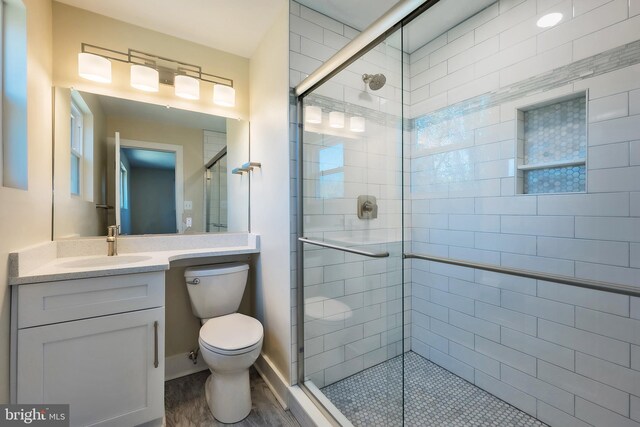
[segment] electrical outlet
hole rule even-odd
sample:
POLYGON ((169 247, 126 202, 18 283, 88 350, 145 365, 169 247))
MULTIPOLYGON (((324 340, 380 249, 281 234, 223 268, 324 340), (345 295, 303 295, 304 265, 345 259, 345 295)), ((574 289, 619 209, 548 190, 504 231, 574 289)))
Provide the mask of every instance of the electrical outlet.
POLYGON ((193 209, 193 205, 192 201, 184 201, 184 210, 191 210, 193 209))
POLYGON ((191 217, 187 217, 185 221, 186 225, 186 227, 192 227, 192 219, 191 217))

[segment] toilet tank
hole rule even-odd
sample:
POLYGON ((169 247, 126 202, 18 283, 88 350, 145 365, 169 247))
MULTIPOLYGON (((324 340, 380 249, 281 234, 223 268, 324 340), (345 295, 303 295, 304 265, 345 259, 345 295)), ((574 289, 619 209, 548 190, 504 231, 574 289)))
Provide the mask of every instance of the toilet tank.
POLYGON ((249 266, 245 263, 227 263, 221 264, 193 267, 187 268, 184 274, 193 314, 201 319, 207 319, 237 312, 243 296, 247 281, 249 266))

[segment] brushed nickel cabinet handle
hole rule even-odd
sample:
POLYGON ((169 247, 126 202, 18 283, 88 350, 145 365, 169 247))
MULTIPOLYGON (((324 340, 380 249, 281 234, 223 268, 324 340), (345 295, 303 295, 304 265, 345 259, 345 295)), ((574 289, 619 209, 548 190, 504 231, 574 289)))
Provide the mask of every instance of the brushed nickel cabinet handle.
POLYGON ((155 321, 154 324, 154 368, 158 368, 159 364, 158 355, 158 325, 159 325, 158 321, 155 321))

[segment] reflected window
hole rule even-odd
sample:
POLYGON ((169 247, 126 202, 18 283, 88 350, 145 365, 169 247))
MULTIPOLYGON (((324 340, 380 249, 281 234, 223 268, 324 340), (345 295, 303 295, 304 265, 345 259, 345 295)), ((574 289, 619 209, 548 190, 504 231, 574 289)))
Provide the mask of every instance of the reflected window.
POLYGON ((71 106, 70 129, 70 147, 71 157, 70 162, 71 184, 71 194, 80 196, 81 191, 82 164, 83 152, 83 135, 84 131, 83 120, 83 115, 75 101, 72 100, 71 106))
POLYGON ((318 197, 323 198, 339 198, 344 197, 344 148, 343 144, 339 144, 320 149, 319 154, 319 174, 318 197))
POLYGON ((120 162, 120 195, 121 193, 120 202, 120 209, 129 209, 129 199, 128 172, 123 162, 120 162))

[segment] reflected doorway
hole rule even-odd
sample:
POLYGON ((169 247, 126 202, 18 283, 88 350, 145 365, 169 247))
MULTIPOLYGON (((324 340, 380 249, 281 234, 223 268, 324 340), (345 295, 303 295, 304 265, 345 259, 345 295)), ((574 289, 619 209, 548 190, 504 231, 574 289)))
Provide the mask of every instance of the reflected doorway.
POLYGON ((168 144, 137 144, 133 141, 123 141, 120 146, 119 175, 121 233, 127 235, 156 234, 172 234, 180 231, 180 223, 179 218, 182 213, 177 211, 182 204, 182 194, 177 189, 182 188, 181 171, 181 153, 168 144))

